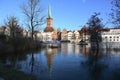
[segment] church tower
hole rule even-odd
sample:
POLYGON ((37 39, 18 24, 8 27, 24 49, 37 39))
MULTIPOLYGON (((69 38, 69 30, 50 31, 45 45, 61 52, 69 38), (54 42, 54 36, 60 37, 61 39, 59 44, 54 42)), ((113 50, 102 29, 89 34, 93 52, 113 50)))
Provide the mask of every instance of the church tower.
POLYGON ((53 19, 51 15, 51 9, 49 5, 48 8, 48 13, 47 22, 47 26, 44 30, 44 32, 50 32, 54 31, 52 23, 53 19))

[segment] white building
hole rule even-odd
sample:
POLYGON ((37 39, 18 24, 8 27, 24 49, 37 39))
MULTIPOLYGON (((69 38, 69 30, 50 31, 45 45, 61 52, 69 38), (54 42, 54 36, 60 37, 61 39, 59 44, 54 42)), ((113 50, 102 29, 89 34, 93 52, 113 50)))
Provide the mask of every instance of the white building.
POLYGON ((1 27, 0 28, 0 34, 3 34, 7 36, 10 36, 10 28, 8 27, 3 26, 1 27))
POLYGON ((27 32, 27 37, 30 38, 32 37, 32 32, 33 31, 29 30, 27 32))
POLYGON ((37 32, 33 35, 35 36, 35 40, 42 41, 42 34, 39 32, 37 32))
POLYGON ((103 31, 101 32, 102 42, 101 46, 104 48, 120 48, 120 29, 108 29, 107 31, 103 31))
POLYGON ((74 33, 71 31, 70 30, 67 34, 68 36, 67 37, 69 38, 67 38, 69 41, 73 40, 74 37, 74 33))
POLYGON ((43 42, 48 41, 52 41, 52 33, 54 32, 43 32, 42 34, 41 32, 42 39, 41 37, 41 41, 45 41, 43 42))
POLYGON ((61 33, 61 41, 67 41, 68 40, 68 36, 67 38, 68 34, 66 29, 63 29, 61 33))
POLYGON ((76 29, 74 33, 75 38, 75 42, 78 43, 80 40, 80 34, 76 29))
POLYGON ((24 29, 22 33, 23 37, 27 37, 28 32, 25 30, 24 29))
POLYGON ((101 34, 102 38, 102 42, 120 42, 120 29, 111 29, 107 31, 102 31, 101 34))
POLYGON ((8 27, 6 27, 4 33, 4 35, 9 36, 10 36, 10 28, 8 27))

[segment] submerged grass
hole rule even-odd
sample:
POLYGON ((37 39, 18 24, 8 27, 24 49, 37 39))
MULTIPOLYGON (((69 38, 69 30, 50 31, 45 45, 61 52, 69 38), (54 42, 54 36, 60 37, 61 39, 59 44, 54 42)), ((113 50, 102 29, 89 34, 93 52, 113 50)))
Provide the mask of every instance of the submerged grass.
POLYGON ((28 74, 23 73, 25 72, 18 71, 10 67, 6 67, 1 64, 0 65, 0 77, 4 79, 5 80, 36 80, 35 76, 28 74))

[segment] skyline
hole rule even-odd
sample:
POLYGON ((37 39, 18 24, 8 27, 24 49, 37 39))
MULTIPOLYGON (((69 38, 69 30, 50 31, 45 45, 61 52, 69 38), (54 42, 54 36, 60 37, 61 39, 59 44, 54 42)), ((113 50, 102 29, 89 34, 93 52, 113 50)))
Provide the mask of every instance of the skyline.
MULTIPOLYGON (((93 0, 95 1, 91 0, 73 0, 75 1, 71 0, 42 0, 41 4, 44 9, 45 9, 43 13, 44 14, 45 14, 47 18, 48 8, 49 3, 51 7, 51 12, 53 20, 53 27, 62 29, 65 28, 68 30, 78 30, 82 28, 79 26, 84 26, 87 22, 91 16, 95 12, 99 12, 101 13, 100 18, 104 19, 103 20, 104 25, 108 20, 109 19, 109 15, 108 14, 110 13, 111 9, 112 8, 110 2, 111 4, 111 0, 93 0)), ((20 23, 20 24, 24 25, 24 13, 23 15, 21 8, 20 10, 20 6, 25 2, 26 4, 26 0, 11 0, 13 1, 5 0, 1 0, 0 3, 0 10, 1 16, 0 21, 0 25, 4 25, 4 21, 7 17, 8 16, 12 16, 10 15, 14 16, 15 15, 18 19, 20 23)), ((111 27, 111 24, 107 24, 106 27, 111 27)), ((44 24, 42 28, 45 28, 46 26, 46 24, 44 24)))

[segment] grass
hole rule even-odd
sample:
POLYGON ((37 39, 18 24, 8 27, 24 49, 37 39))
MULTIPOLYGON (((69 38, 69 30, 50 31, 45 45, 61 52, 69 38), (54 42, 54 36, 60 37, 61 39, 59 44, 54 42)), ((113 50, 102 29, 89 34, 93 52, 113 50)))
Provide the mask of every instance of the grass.
POLYGON ((23 73, 25 72, 18 71, 10 67, 6 67, 1 64, 0 65, 0 77, 4 79, 5 80, 36 80, 35 76, 28 74, 23 73))

